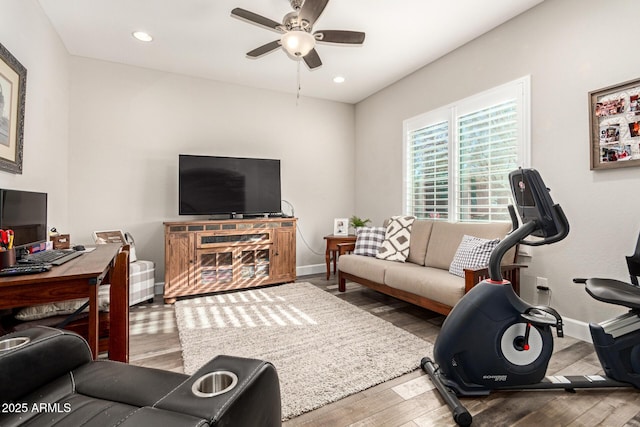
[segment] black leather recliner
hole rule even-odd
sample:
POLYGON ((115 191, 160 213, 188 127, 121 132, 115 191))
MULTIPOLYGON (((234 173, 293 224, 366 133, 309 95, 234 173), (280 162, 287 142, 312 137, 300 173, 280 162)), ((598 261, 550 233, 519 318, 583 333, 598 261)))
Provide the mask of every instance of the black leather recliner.
POLYGON ((86 341, 77 334, 48 327, 38 327, 0 337, 0 426, 136 426, 281 426, 281 406, 278 376, 273 365, 264 361, 226 356, 215 357, 192 376, 105 360, 93 361, 86 341))

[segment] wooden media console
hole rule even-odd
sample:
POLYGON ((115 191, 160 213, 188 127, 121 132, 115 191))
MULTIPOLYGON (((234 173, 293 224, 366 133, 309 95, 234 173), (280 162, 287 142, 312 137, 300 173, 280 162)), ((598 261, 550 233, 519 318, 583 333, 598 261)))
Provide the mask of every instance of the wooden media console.
POLYGON ((177 297, 188 296, 295 281, 296 277, 296 218, 261 218, 259 219, 244 219, 168 222, 164 222, 165 236, 165 279, 164 298, 166 303, 174 303, 177 297))

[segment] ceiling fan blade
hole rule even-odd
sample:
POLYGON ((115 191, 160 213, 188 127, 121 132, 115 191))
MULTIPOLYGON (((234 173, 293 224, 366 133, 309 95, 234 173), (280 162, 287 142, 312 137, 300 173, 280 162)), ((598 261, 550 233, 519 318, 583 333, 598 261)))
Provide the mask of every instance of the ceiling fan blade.
POLYGON ((316 32, 313 34, 317 41, 324 42, 332 43, 353 44, 362 44, 365 39, 365 34, 366 33, 362 32, 339 30, 322 30, 316 32))
POLYGON ((303 57, 304 61, 308 67, 310 69, 314 69, 321 66, 322 62, 315 48, 308 53, 308 54, 303 57))
POLYGON ((280 41, 281 40, 277 40, 272 42, 271 42, 257 48, 247 53, 247 56, 251 57, 256 58, 271 52, 272 51, 280 47, 281 46, 280 41))
POLYGON ((274 21, 270 19, 257 14, 246 10, 241 8, 235 8, 231 11, 231 15, 249 22, 257 24, 266 28, 281 32, 281 23, 274 21))
POLYGON ((324 10, 329 0, 305 0, 298 14, 299 19, 308 21, 310 26, 312 26, 324 10))

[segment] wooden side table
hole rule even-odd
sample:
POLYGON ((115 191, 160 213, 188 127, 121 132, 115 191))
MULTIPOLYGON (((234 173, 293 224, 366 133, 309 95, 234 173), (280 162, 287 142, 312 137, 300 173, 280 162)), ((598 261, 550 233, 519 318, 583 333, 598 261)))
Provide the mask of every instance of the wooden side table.
POLYGON ((335 275, 338 255, 338 244, 345 243, 353 243, 357 240, 355 235, 328 235, 323 238, 326 240, 326 250, 325 254, 326 268, 326 279, 328 280, 330 277, 330 264, 332 258, 333 260, 333 271, 335 275))

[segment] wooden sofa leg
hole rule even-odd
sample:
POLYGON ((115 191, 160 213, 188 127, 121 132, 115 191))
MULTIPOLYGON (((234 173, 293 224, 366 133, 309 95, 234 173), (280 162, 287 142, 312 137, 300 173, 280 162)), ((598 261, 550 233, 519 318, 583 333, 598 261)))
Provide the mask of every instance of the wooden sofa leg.
POLYGON ((346 290, 346 279, 342 277, 342 276, 339 271, 338 278, 338 288, 339 292, 345 292, 346 290))

